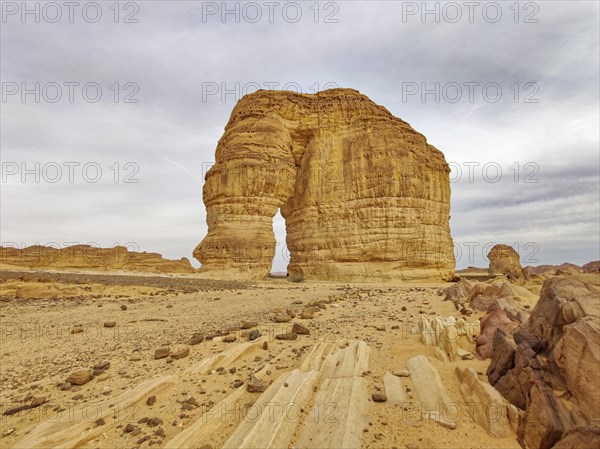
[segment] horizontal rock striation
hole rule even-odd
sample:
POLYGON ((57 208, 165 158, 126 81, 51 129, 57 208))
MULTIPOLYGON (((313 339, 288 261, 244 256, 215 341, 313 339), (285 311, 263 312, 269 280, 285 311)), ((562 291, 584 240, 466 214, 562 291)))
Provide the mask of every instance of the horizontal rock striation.
POLYGON ((34 245, 22 249, 10 247, 0 247, 0 263, 12 267, 26 267, 32 269, 74 269, 97 270, 119 270, 149 272, 178 273, 191 273, 195 271, 186 257, 176 260, 165 259, 159 253, 133 252, 122 246, 117 246, 110 248, 101 248, 89 245, 76 245, 59 249, 50 246, 34 245))
POLYGON ((449 169, 442 153, 427 142, 425 137, 356 90, 334 89, 311 95, 282 91, 260 91, 243 97, 235 107, 216 150, 216 163, 207 174, 202 196, 207 210, 208 234, 195 250, 194 255, 202 264, 201 271, 223 276, 233 273, 258 278, 269 274, 276 245, 271 223, 279 208, 286 221, 287 245, 290 255, 288 273, 292 280, 308 279, 347 280, 430 278, 450 278, 453 274, 455 263, 449 227, 450 192, 449 169))

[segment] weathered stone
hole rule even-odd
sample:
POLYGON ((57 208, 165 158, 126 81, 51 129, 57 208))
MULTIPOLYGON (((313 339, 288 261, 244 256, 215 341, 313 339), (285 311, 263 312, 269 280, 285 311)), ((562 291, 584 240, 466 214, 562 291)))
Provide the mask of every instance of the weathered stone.
POLYGON ((251 374, 249 380, 247 384, 247 391, 250 392, 264 392, 265 388, 261 380, 256 377, 252 374, 251 374))
POLYGON ((159 359, 167 357, 170 353, 170 348, 166 346, 164 347, 155 348, 154 359, 159 359))
POLYGON ((298 338, 298 334, 291 332, 292 333, 289 333, 279 334, 274 337, 278 340, 295 340, 298 338))
POLYGON ((286 221, 287 244, 291 257, 287 270, 290 280, 313 279, 346 279, 453 278, 454 258, 448 223, 450 200, 449 168, 441 152, 429 144, 423 136, 357 91, 350 89, 332 89, 311 95, 282 91, 260 91, 243 97, 234 109, 216 151, 216 164, 206 173, 203 196, 207 211, 208 234, 195 250, 194 255, 202 264, 200 270, 213 276, 243 275, 261 279, 269 274, 275 249, 272 219, 279 208, 286 221))
POLYGON ((82 369, 76 371, 72 373, 65 379, 65 383, 69 383, 73 385, 83 385, 88 382, 92 379, 92 372, 86 369, 82 369))
POLYGON ((274 320, 277 323, 284 323, 289 322, 291 321, 291 317, 286 313, 284 314, 279 314, 275 315, 274 320))
POLYGON ((518 280, 527 277, 526 273, 523 269, 520 263, 520 258, 518 252, 508 245, 502 244, 496 244, 490 251, 487 256, 489 260, 489 269, 491 274, 501 274, 507 276, 509 280, 518 280))
POLYGON ((254 328, 258 326, 258 323, 253 321, 243 321, 240 327, 241 327, 241 329, 245 330, 254 328))
MULTIPOLYGON (((506 337, 500 339, 498 330, 494 341, 492 361, 488 370, 489 381, 513 404, 525 411, 519 422, 517 433, 522 445, 532 449, 547 449, 557 446, 564 439, 563 446, 576 445, 583 437, 579 429, 594 426, 600 412, 600 370, 600 311, 598 307, 599 288, 570 277, 553 277, 544 282, 539 299, 526 325, 520 327, 515 333, 515 340, 519 342, 518 346, 510 344, 511 349, 507 348, 506 337)), ((594 433, 588 429, 584 433, 594 439, 594 433)))
POLYGON ((376 392, 372 394, 372 400, 375 402, 385 402, 387 401, 387 397, 386 394, 380 392, 376 392))
POLYGON ((304 335, 308 335, 310 334, 310 330, 305 326, 299 323, 294 323, 292 328, 292 332, 298 334, 304 335))
POLYGON ((257 329, 252 329, 248 334, 248 339, 249 341, 253 341, 259 338, 261 335, 260 331, 257 329))
POLYGON ((188 356, 190 351, 189 347, 182 347, 180 348, 175 348, 170 354, 170 356, 174 359, 181 359, 188 356))
POLYGON ((461 383, 460 391, 466 404, 473 404, 473 418, 475 422, 485 429, 488 434, 497 438, 503 438, 513 434, 509 420, 508 403, 492 386, 481 381, 473 368, 464 368, 456 367, 456 373, 461 383))

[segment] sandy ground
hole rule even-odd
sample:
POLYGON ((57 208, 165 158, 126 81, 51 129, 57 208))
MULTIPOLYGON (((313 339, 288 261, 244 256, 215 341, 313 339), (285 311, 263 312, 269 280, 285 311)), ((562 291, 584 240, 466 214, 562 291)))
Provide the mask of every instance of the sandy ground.
MULTIPOLYGON (((483 378, 489 361, 469 360, 443 363, 433 356, 434 348, 425 346, 411 331, 421 315, 459 316, 452 303, 443 299, 439 292, 449 284, 387 284, 289 283, 280 278, 261 282, 225 282, 197 280, 192 276, 107 275, 101 274, 21 273, 0 271, 1 368, 0 380, 2 411, 31 402, 32 398, 44 397, 47 401, 41 406, 2 417, 0 447, 12 447, 38 424, 58 419, 88 404, 87 430, 102 426, 102 432, 81 447, 91 448, 168 447, 169 440, 191 425, 215 404, 236 390, 234 381, 248 381, 248 372, 256 372, 269 363, 271 369, 261 378, 267 386, 283 373, 292 370, 307 351, 320 341, 364 340, 370 348, 369 369, 362 376, 367 379, 369 396, 383 387, 383 374, 405 369, 407 359, 424 353, 438 370, 449 396, 457 404, 456 429, 450 430, 430 421, 421 420, 418 412, 387 403, 375 403, 368 399, 368 422, 362 430, 362 448, 518 448, 516 438, 493 439, 471 419, 460 393, 455 371, 457 365, 474 367, 483 378), (176 383, 155 393, 157 402, 151 406, 144 401, 132 411, 120 414, 116 403, 113 416, 103 424, 96 423, 93 404, 119 396, 144 381, 166 375, 181 376, 176 383), (197 362, 246 342, 246 331, 236 329, 242 321, 256 321, 268 348, 248 353, 233 364, 204 375, 186 376, 184 372, 197 362), (238 338, 232 343, 209 339, 190 347, 189 356, 178 360, 154 359, 155 349, 162 346, 178 347, 189 344, 193 333, 210 334, 227 329, 238 338), (89 368, 106 361, 111 363, 107 370, 84 385, 61 389, 68 375, 77 369, 89 368), (276 312, 290 310, 299 314, 308 303, 317 300, 328 301, 312 320, 295 318, 290 323, 273 323, 276 312), (304 323, 312 332, 293 341, 275 340, 275 335, 290 331, 293 322, 304 323), (143 419, 158 418, 163 421, 152 428, 143 419), (125 433, 124 428, 131 423, 141 431, 125 433), (114 328, 103 327, 109 321, 117 322, 114 328)), ((228 421, 209 442, 197 442, 219 448, 244 417, 228 421)), ((331 405, 320 419, 331 418, 332 428, 338 425, 335 404, 331 405)), ((244 391, 239 402, 248 407, 260 394, 244 391)), ((401 378, 404 386, 411 388, 411 378, 401 378)), ((476 320, 481 314, 473 314, 468 320, 476 320)))

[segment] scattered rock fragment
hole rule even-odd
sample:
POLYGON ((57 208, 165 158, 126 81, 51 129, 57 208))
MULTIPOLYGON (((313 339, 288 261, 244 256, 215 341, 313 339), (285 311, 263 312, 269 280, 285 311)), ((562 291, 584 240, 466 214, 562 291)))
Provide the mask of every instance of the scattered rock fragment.
POLYGON ((174 359, 181 359, 187 357, 189 354, 189 347, 184 347, 176 350, 170 353, 170 356, 174 359))
POLYGON ((250 378, 250 379, 247 385, 247 391, 250 392, 264 392, 265 388, 262 381, 256 377, 252 374, 251 373, 250 378))
POLYGON ((92 372, 86 369, 82 369, 76 371, 72 373, 66 378, 65 382, 74 385, 84 385, 92 379, 92 372))
POLYGON ((200 343, 204 340, 204 336, 202 334, 198 333, 194 333, 191 338, 190 341, 190 345, 196 345, 200 343))
POLYGON ((116 325, 116 321, 106 321, 108 322, 104 322, 104 327, 107 328, 114 328, 116 325))
POLYGON ((46 397, 37 397, 32 399, 31 403, 12 408, 6 410, 3 414, 8 416, 26 410, 32 409, 38 407, 43 404, 47 402, 46 397))
POLYGON ((241 327, 241 329, 245 330, 254 328, 258 326, 258 323, 253 321, 243 321, 240 327, 241 327))
POLYGON ((292 318, 291 318, 289 314, 285 313, 287 314, 280 313, 275 315, 274 320, 277 323, 283 323, 290 322, 292 318))
POLYGON ((292 332, 297 334, 306 335, 310 335, 310 330, 305 326, 299 323, 294 323, 292 328, 292 332))
POLYGON ((248 339, 249 341, 253 341, 259 338, 261 335, 260 331, 257 329, 252 329, 248 334, 248 339))
POLYGON ((155 349, 154 359, 159 359, 167 357, 170 353, 170 348, 167 346, 163 346, 165 347, 160 347, 155 349))
POLYGON ((372 394, 372 398, 374 402, 385 402, 387 401, 387 397, 384 393, 378 392, 376 392, 372 394))
POLYGON ((151 427, 155 427, 163 423, 162 419, 161 419, 157 417, 152 417, 151 419, 150 417, 146 423, 146 424, 151 427))

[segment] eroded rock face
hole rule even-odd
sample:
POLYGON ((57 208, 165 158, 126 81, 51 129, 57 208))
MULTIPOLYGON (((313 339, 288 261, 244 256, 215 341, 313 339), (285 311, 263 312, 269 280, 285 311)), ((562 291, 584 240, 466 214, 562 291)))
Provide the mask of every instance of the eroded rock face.
POLYGON ((587 436, 598 439, 598 422, 600 418, 600 326, 600 289, 572 278, 558 277, 546 281, 543 285, 539 300, 526 324, 518 328, 513 338, 498 330, 494 337, 492 361, 488 369, 488 379, 506 399, 524 411, 523 420, 519 423, 518 435, 522 446, 534 449, 545 449, 553 447, 572 447, 587 436))
POLYGON ((0 263, 16 267, 25 267, 33 269, 47 268, 60 269, 122 270, 147 272, 184 273, 190 273, 194 271, 188 259, 172 260, 166 259, 157 253, 133 252, 122 246, 118 246, 111 248, 100 248, 89 245, 76 245, 59 249, 49 246, 36 245, 21 249, 9 247, 0 247, 0 263))
POLYGON ((202 196, 207 210, 208 234, 195 250, 194 255, 202 264, 201 271, 223 276, 233 273, 259 278, 269 274, 276 245, 271 221, 279 208, 286 221, 287 245, 290 255, 288 274, 292 280, 304 278, 342 280, 420 278, 452 278, 455 264, 449 226, 450 191, 448 166, 441 152, 427 143, 425 137, 357 91, 350 89, 334 89, 311 95, 282 91, 260 91, 243 97, 235 107, 216 150, 216 163, 207 174, 202 196))
POLYGON ((510 281, 518 280, 526 277, 527 273, 522 268, 520 264, 520 258, 518 252, 508 245, 502 244, 496 244, 490 251, 487 256, 489 260, 489 269, 492 274, 502 274, 507 276, 510 281))

